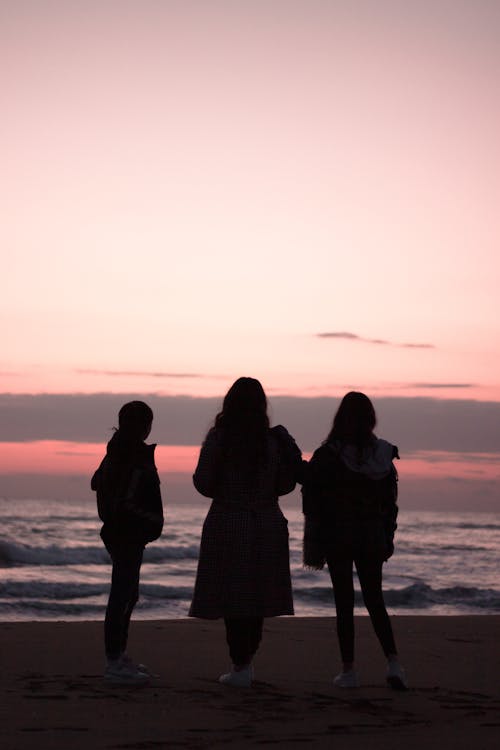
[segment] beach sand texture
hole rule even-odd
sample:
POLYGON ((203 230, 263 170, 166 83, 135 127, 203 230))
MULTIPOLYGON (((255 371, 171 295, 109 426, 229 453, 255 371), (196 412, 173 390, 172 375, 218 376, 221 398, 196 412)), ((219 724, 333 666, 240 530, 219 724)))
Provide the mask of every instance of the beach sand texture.
POLYGON ((412 688, 403 694, 391 691, 385 686, 385 663, 367 617, 356 617, 358 666, 364 686, 357 690, 340 690, 332 687, 332 679, 339 669, 339 659, 333 618, 278 618, 266 621, 263 643, 255 661, 256 679, 251 689, 233 689, 218 684, 216 677, 229 666, 222 623, 192 620, 132 621, 129 645, 130 654, 161 674, 147 687, 111 686, 102 681, 102 623, 74 622, 1 623, 1 750, 84 750, 95 749, 140 750, 267 747, 408 750, 448 747, 458 750, 484 750, 500 747, 500 716, 499 643, 500 616, 461 616, 439 617, 404 616, 392 618, 401 655, 412 688))

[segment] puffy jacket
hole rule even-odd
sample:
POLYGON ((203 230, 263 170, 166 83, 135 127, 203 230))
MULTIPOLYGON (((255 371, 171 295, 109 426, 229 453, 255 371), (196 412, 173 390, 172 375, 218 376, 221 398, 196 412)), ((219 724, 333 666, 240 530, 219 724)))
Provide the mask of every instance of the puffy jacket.
POLYGON ((304 562, 308 567, 321 568, 329 555, 344 557, 360 555, 376 557, 386 560, 393 554, 397 514, 398 476, 392 459, 399 458, 397 447, 386 441, 375 437, 361 452, 354 445, 344 445, 337 442, 324 444, 316 450, 307 467, 303 488, 303 511, 306 518, 304 540, 304 562))
POLYGON ((117 431, 107 445, 107 452, 91 481, 91 489, 96 492, 98 515, 103 522, 101 536, 106 546, 111 547, 117 544, 130 543, 144 545, 160 537, 163 527, 164 519, 159 477, 154 460, 155 444, 148 445, 141 441, 129 441, 117 431))

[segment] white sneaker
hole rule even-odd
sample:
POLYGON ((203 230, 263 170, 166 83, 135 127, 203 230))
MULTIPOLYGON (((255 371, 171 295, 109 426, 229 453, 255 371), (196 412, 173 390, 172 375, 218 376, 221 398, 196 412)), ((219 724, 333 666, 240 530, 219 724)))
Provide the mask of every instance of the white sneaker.
POLYGON ((342 672, 334 678, 333 682, 336 687, 343 688, 356 688, 360 687, 360 682, 358 673, 354 670, 350 670, 346 672, 342 672))
POLYGON ((224 674, 219 677, 219 682, 223 684, 238 687, 250 687, 253 679, 253 669, 251 665, 237 671, 234 666, 229 673, 224 674))
POLYGON ((141 672, 150 677, 157 678, 160 676, 154 673, 145 665, 141 663, 136 664, 125 652, 120 658, 123 663, 130 667, 135 667, 135 669, 141 672))
POLYGON ((146 684, 150 679, 149 675, 139 670, 138 667, 129 661, 120 658, 115 660, 108 660, 104 674, 104 679, 115 684, 146 684))
POLYGON ((389 662, 387 670, 386 679, 387 682, 392 689, 402 691, 408 690, 408 684, 405 672, 397 660, 393 662, 389 662))

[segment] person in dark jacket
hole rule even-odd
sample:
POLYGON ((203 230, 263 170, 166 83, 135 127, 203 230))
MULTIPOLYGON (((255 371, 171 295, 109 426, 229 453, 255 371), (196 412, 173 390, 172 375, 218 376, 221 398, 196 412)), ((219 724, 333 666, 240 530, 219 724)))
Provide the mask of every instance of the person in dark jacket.
POLYGON ((134 607, 138 600, 140 571, 145 546, 159 537, 162 531, 164 520, 159 478, 154 460, 155 444, 148 445, 144 442, 151 430, 153 413, 149 406, 141 401, 133 401, 123 405, 119 412, 119 428, 108 443, 106 455, 92 478, 91 487, 96 493, 99 517, 103 522, 101 537, 112 560, 112 577, 104 629, 106 660, 105 679, 115 682, 127 682, 138 683, 147 681, 150 676, 144 665, 135 665, 126 653, 129 624, 134 607))
POLYGON ((195 588, 189 616, 209 619, 224 618, 232 669, 218 679, 223 684, 244 687, 250 686, 253 678, 252 661, 262 637, 263 619, 267 617, 294 614, 289 563, 288 524, 278 504, 278 497, 294 490, 302 465, 301 452, 284 426, 269 427, 266 396, 260 382, 252 378, 243 377, 236 381, 225 396, 222 408, 203 443, 193 480, 196 490, 213 500, 203 527, 195 588))
POLYGON ((333 680, 336 687, 359 687, 359 677, 354 668, 354 606, 353 563, 356 568, 364 601, 376 633, 388 662, 386 679, 393 689, 407 689, 406 676, 399 662, 391 623, 385 606, 382 589, 382 565, 393 554, 397 512, 397 473, 392 460, 400 457, 395 446, 375 436, 376 415, 371 401, 365 394, 353 391, 345 395, 334 418, 333 426, 326 440, 314 453, 307 467, 302 490, 305 521, 304 538, 304 565, 320 570, 327 563, 334 589, 337 619, 337 632, 343 665, 342 672, 333 680))

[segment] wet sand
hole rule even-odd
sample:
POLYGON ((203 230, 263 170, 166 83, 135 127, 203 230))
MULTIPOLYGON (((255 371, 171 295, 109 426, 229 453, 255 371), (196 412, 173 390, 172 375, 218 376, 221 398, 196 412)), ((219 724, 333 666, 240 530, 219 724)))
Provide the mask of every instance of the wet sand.
POLYGON ((410 691, 402 693, 392 691, 385 685, 385 663, 367 617, 357 617, 357 660, 363 686, 356 690, 338 690, 331 683, 340 666, 333 618, 278 618, 266 621, 263 644, 255 660, 255 683, 249 690, 220 686, 216 677, 229 666, 222 623, 193 620, 132 621, 128 651, 134 659, 145 663, 161 675, 147 686, 111 686, 103 681, 102 623, 1 623, 0 737, 2 750, 78 750, 89 749, 158 750, 174 748, 220 748, 281 747, 405 750, 451 747, 455 750, 487 750, 500 746, 500 616, 392 617, 402 661, 408 674, 410 691))

